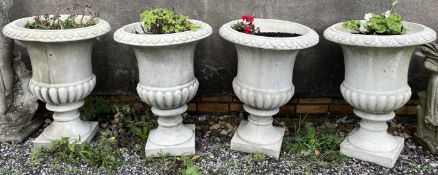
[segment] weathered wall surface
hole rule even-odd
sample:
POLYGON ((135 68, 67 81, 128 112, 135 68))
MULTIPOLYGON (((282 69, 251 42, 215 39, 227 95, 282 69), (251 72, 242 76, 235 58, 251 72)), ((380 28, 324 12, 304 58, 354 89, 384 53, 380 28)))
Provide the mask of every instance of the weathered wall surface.
MULTIPOLYGON (((222 94, 232 94, 231 82, 236 73, 237 66, 236 52, 233 44, 225 41, 218 34, 219 27, 230 20, 237 19, 244 13, 253 13, 259 18, 272 18, 293 21, 306 25, 316 30, 321 36, 321 42, 316 47, 302 51, 299 55, 295 65, 293 81, 296 87, 296 96, 340 96, 339 86, 344 77, 343 59, 340 47, 323 39, 322 34, 324 29, 335 23, 350 19, 361 19, 366 12, 383 12, 390 7, 390 0, 95 0, 94 7, 102 10, 102 17, 112 25, 113 31, 99 40, 95 45, 93 65, 94 71, 98 78, 97 86, 94 92, 100 94, 135 94, 135 86, 138 81, 136 60, 132 50, 127 46, 116 43, 112 38, 112 32, 126 24, 138 21, 138 16, 143 9, 158 8, 167 8, 210 24, 214 30, 212 36, 200 43, 197 48, 195 62, 196 75, 200 81, 199 94, 205 95, 222 94)), ((400 0, 398 11, 406 20, 423 24, 438 30, 438 0, 400 0)), ((11 17, 15 19, 31 15, 49 13, 58 9, 63 13, 71 0, 15 0, 11 17)), ((411 66, 409 77, 409 83, 415 92, 426 88, 427 80, 427 73, 422 65, 423 59, 414 56, 411 66)))

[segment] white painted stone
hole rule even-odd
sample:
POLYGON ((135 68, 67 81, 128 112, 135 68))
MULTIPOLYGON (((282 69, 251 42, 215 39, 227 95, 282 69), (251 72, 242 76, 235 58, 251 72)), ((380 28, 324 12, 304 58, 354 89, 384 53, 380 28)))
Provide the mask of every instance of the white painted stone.
POLYGON ((341 86, 341 92, 346 101, 354 107, 354 113, 361 118, 360 127, 355 130, 345 139, 341 145, 341 153, 354 158, 375 163, 389 168, 393 167, 404 145, 404 139, 400 137, 396 137, 387 133, 387 122, 395 117, 394 111, 402 107, 409 99, 411 95, 411 90, 408 84, 408 70, 411 57, 417 46, 423 44, 431 42, 436 39, 436 34, 432 29, 416 23, 404 22, 404 26, 408 29, 408 33, 404 35, 397 35, 385 36, 352 34, 347 30, 343 29, 341 23, 336 24, 328 28, 324 33, 324 37, 329 40, 340 44, 343 50, 345 63, 345 79, 341 86))
POLYGON ((233 82, 233 88, 236 95, 244 104, 244 109, 250 114, 247 121, 242 121, 232 139, 231 144, 231 149, 251 153, 263 153, 274 158, 278 158, 279 156, 284 133, 284 129, 272 126, 273 116, 279 112, 279 107, 287 103, 292 97, 294 93, 294 87, 292 83, 292 77, 294 64, 296 56, 300 50, 316 45, 319 41, 319 37, 315 31, 303 25, 287 21, 268 19, 255 19, 254 24, 264 32, 280 32, 297 33, 303 35, 298 37, 281 38, 267 37, 246 34, 232 29, 232 25, 236 24, 239 20, 232 21, 222 26, 219 31, 221 36, 227 40, 236 44, 238 56, 238 68, 237 75, 233 82))
POLYGON ((194 53, 196 45, 198 41, 209 36, 212 32, 212 28, 208 24, 195 20, 190 21, 200 26, 199 30, 169 34, 136 34, 132 31, 142 32, 139 22, 127 25, 117 30, 114 34, 114 40, 121 43, 133 46, 137 60, 139 69, 139 77, 140 81, 137 87, 137 91, 142 101, 152 106, 152 112, 158 116, 158 128, 150 131, 145 149, 146 157, 153 157, 160 153, 175 156, 195 153, 195 134, 194 125, 182 125, 182 115, 187 109, 186 103, 192 99, 195 95, 199 86, 199 82, 194 75, 194 53))
MULTIPOLYGON (((76 141, 89 143, 96 133, 98 129, 97 122, 85 122, 79 119, 80 115, 78 110, 84 103, 84 98, 89 95, 95 86, 96 78, 92 71, 91 58, 93 40, 97 37, 105 34, 110 31, 110 25, 105 21, 100 19, 96 25, 84 28, 61 30, 46 30, 28 29, 24 28, 25 23, 33 17, 29 17, 16 20, 4 27, 3 34, 6 36, 23 42, 27 48, 30 56, 33 73, 32 78, 29 83, 29 87, 32 92, 37 98, 46 103, 46 109, 54 112, 53 116, 54 120, 44 131, 41 135, 36 138, 34 144, 38 146, 50 147, 52 141, 67 137, 72 142, 76 141)), ((61 16, 65 18, 66 14, 61 16)))
MULTIPOLYGON (((249 153, 262 153, 268 156, 273 158, 278 159, 280 154, 281 150, 282 143, 285 130, 284 128, 277 127, 273 127, 265 128, 259 127, 260 132, 261 131, 266 130, 271 130, 274 134, 278 134, 275 138, 279 138, 281 139, 271 144, 263 145, 257 144, 253 144, 243 139, 244 137, 239 136, 237 132, 236 133, 232 138, 231 143, 231 149, 234 150, 249 153)), ((248 121, 241 121, 239 128, 244 128, 252 125, 248 125, 248 121)), ((255 129, 257 128, 253 128, 251 129, 255 129)), ((264 136, 266 135, 262 135, 260 136, 264 136)))
MULTIPOLYGON (((193 124, 187 124, 185 125, 180 125, 185 128, 189 128, 192 133, 194 133, 190 135, 192 136, 188 141, 184 141, 180 144, 172 145, 168 146, 164 145, 159 145, 155 144, 150 140, 147 141, 145 149, 146 157, 158 157, 167 154, 171 156, 190 155, 195 154, 195 125, 193 124)), ((156 129, 155 129, 150 132, 157 131, 157 129, 156 129)))

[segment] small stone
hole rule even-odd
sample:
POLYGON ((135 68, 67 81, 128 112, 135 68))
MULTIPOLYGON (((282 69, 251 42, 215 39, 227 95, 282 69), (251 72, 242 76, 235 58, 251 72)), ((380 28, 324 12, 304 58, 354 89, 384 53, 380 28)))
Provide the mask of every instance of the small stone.
POLYGON ((227 118, 229 117, 227 115, 223 115, 225 116, 220 116, 219 119, 221 120, 225 120, 223 119, 227 118))
POLYGON ((244 118, 244 116, 242 112, 240 113, 239 114, 239 118, 244 118))
POLYGON ((211 152, 210 154, 209 152, 208 157, 212 159, 215 158, 213 154, 211 152))
POLYGON ((227 129, 233 129, 234 128, 230 123, 226 123, 225 126, 227 129))
POLYGON ((216 124, 215 124, 210 127, 210 129, 214 129, 215 130, 220 128, 221 127, 220 123, 216 124))
POLYGON ((199 116, 198 119, 200 121, 204 121, 208 118, 204 115, 203 116, 199 116))
POLYGON ((221 130, 221 133, 219 134, 223 135, 227 135, 229 133, 225 130, 221 130))

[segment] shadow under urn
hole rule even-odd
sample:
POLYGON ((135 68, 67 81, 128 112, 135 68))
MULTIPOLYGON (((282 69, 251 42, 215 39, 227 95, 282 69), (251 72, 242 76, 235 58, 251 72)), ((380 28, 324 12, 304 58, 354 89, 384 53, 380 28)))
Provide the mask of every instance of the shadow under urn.
POLYGON ((182 114, 187 111, 187 102, 191 100, 195 95, 200 84, 194 74, 194 52, 198 41, 211 35, 212 29, 208 24, 195 20, 188 20, 200 27, 195 31, 189 31, 167 34, 136 34, 132 31, 142 31, 141 23, 133 23, 125 26, 117 30, 114 34, 114 40, 120 43, 131 45, 133 48, 137 59, 139 70, 139 82, 137 86, 137 91, 142 101, 152 106, 152 113, 158 117, 158 128, 151 130, 146 144, 145 151, 147 157, 159 156, 159 154, 168 154, 172 156, 176 156, 195 153, 195 124, 182 124, 182 114))
POLYGON ((371 162, 390 168, 394 166, 404 146, 404 139, 387 133, 388 126, 386 122, 396 117, 394 111, 400 108, 407 103, 411 95, 411 90, 408 84, 408 70, 410 61, 413 53, 417 46, 431 42, 436 39, 436 33, 431 29, 425 26, 419 24, 408 22, 403 22, 403 26, 408 29, 408 33, 401 35, 372 35, 352 34, 350 31, 343 28, 341 23, 336 24, 325 30, 324 37, 333 42, 340 44, 343 50, 345 67, 345 78, 340 88, 344 98, 348 103, 354 107, 354 113, 361 118, 360 126, 352 131, 341 144, 341 153, 353 158, 371 162))
POLYGON ((273 116, 279 112, 279 108, 287 103, 292 97, 294 93, 294 87, 292 81, 294 63, 297 55, 300 50, 314 46, 319 42, 319 36, 315 31, 303 25, 287 21, 270 19, 255 19, 254 23, 262 32, 283 33, 295 33, 302 36, 290 37, 269 37, 246 34, 235 30, 231 27, 240 21, 238 20, 232 21, 223 25, 220 29, 220 35, 225 39, 234 43, 237 51, 238 61, 238 66, 237 75, 233 81, 233 88, 236 95, 244 104, 244 110, 249 113, 248 121, 242 121, 232 139, 231 144, 231 149, 244 152, 253 153, 262 153, 274 158, 279 158, 281 146, 285 129, 273 126, 273 116))
MULTIPOLYGON (((46 103, 46 109, 54 112, 53 117, 54 121, 33 141, 34 146, 39 146, 50 147, 53 141, 60 139, 64 137, 68 137, 70 142, 89 143, 92 139, 98 130, 98 122, 88 122, 80 120, 80 113, 78 109, 84 104, 84 98, 88 96, 96 85, 96 78, 92 71, 91 57, 92 49, 92 45, 96 37, 103 35, 110 31, 110 24, 100 18, 95 25, 82 28, 58 30, 51 30, 29 29, 24 27, 27 21, 33 20, 31 16, 13 21, 3 28, 3 34, 8 37, 23 42, 29 53, 33 74, 29 84, 29 88, 38 99, 46 103)), ((66 18, 66 14, 61 17, 66 18)))

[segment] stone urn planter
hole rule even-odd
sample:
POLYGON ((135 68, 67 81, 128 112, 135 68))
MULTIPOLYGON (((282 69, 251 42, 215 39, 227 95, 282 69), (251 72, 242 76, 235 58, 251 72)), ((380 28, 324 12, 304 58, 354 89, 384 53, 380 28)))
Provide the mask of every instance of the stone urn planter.
POLYGON ((209 36, 212 32, 212 28, 208 24, 195 20, 189 20, 200 27, 195 31, 188 31, 169 34, 136 34, 132 31, 142 31, 140 22, 129 24, 117 30, 114 34, 114 40, 120 43, 131 45, 133 48, 137 59, 139 71, 139 82, 137 88, 138 94, 143 101, 152 107, 152 111, 154 115, 158 116, 158 128, 151 130, 149 134, 147 143, 145 149, 146 157, 156 156, 162 153, 175 156, 195 153, 195 126, 192 124, 182 125, 182 115, 187 109, 187 102, 191 100, 196 94, 199 84, 198 80, 194 75, 194 58, 195 48, 198 41, 209 36))
POLYGON ((349 31, 343 28, 341 23, 336 24, 325 30, 324 37, 333 42, 340 44, 343 50, 345 66, 345 79, 340 87, 342 95, 348 103, 354 107, 354 113, 361 118, 360 127, 355 129, 341 144, 341 153, 351 157, 367 161, 373 162, 386 167, 393 167, 398 157, 404 146, 404 139, 400 137, 396 137, 387 133, 387 122, 395 117, 394 111, 402 107, 409 99, 411 95, 411 90, 408 84, 408 70, 411 57, 417 46, 434 41, 436 38, 436 33, 431 29, 425 26, 419 24, 408 22, 403 22, 403 26, 407 28, 408 32, 402 35, 371 35, 353 34, 349 31))
MULTIPOLYGON (((30 89, 37 98, 46 103, 46 109, 54 112, 53 116, 54 120, 34 141, 34 146, 41 146, 50 147, 53 141, 64 137, 68 137, 70 142, 89 143, 96 133, 98 129, 98 122, 85 122, 80 119, 80 113, 78 110, 84 103, 84 98, 89 95, 95 86, 96 82, 96 78, 92 71, 91 56, 92 50, 92 46, 94 39, 110 31, 110 25, 105 21, 100 19, 97 24, 88 27, 62 30, 48 30, 30 29, 24 28, 26 22, 32 19, 32 17, 28 17, 13 21, 3 28, 3 34, 8 37, 22 42, 26 46, 30 56, 33 74, 29 84, 30 89)), ((63 19, 67 15, 62 15, 63 19)))
POLYGON ((220 29, 220 35, 225 39, 231 42, 235 43, 238 59, 238 66, 237 75, 233 82, 233 88, 236 95, 244 104, 244 108, 249 114, 248 121, 242 121, 232 139, 231 144, 231 149, 244 152, 253 153, 257 152, 266 154, 271 157, 278 158, 279 156, 284 133, 284 129, 272 126, 273 116, 279 112, 279 107, 287 103, 292 97, 294 93, 294 87, 292 81, 293 69, 296 56, 300 50, 314 46, 318 43, 319 37, 315 31, 303 25, 287 21, 268 19, 255 19, 254 24, 264 32, 277 32, 296 33, 302 35, 297 37, 267 37, 247 34, 237 31, 231 27, 240 20, 232 21, 223 25, 220 29))

